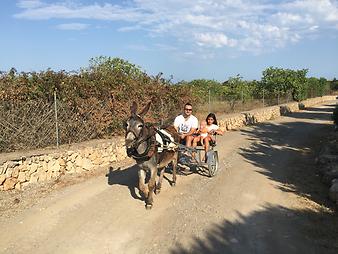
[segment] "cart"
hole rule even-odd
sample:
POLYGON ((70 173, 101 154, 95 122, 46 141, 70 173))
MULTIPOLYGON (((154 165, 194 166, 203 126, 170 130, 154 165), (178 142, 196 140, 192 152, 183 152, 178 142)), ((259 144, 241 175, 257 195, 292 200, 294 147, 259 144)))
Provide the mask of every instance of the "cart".
POLYGON ((212 177, 216 175, 219 167, 219 161, 217 148, 215 140, 214 142, 210 142, 209 151, 208 150, 205 155, 204 147, 201 144, 194 148, 188 147, 182 144, 179 145, 179 163, 185 167, 185 173, 192 172, 191 168, 195 168, 198 171, 203 172, 207 172, 208 177, 212 177))

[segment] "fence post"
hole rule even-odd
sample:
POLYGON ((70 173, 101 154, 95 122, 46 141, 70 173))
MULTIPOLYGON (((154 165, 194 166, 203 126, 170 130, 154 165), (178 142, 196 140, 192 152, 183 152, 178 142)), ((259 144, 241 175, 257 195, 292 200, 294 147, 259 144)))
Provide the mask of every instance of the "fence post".
POLYGON ((56 136, 56 145, 58 149, 59 147, 59 137, 58 122, 57 106, 57 90, 55 87, 54 94, 54 104, 55 116, 55 120, 56 136))
POLYGON ((163 117, 164 119, 163 109, 164 105, 163 107, 163 101, 164 100, 160 99, 161 103, 161 117, 160 124, 162 128, 163 124, 163 117))
POLYGON ((208 90, 208 111, 210 114, 211 110, 211 96, 210 87, 208 90))

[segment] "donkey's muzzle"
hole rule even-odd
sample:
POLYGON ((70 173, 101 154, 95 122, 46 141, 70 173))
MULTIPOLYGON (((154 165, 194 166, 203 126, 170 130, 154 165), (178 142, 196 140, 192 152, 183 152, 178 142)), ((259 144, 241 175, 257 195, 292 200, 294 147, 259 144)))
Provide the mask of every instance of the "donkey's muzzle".
POLYGON ((128 132, 125 138, 125 146, 128 148, 134 147, 133 146, 135 142, 136 137, 132 132, 128 132))

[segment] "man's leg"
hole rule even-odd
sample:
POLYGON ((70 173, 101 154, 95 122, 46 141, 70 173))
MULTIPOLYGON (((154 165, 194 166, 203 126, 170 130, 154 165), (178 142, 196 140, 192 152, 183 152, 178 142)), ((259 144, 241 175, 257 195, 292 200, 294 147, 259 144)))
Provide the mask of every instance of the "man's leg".
MULTIPOLYGON (((201 136, 195 136, 194 138, 193 136, 193 140, 192 147, 195 148, 196 148, 198 143, 201 139, 201 136)), ((197 151, 193 150, 192 155, 193 158, 197 157, 196 156, 196 152, 197 151)))
POLYGON ((199 140, 200 140, 200 136, 196 136, 193 138, 193 142, 192 147, 196 148, 194 147, 196 147, 199 140))
POLYGON ((186 137, 186 145, 187 147, 191 147, 192 144, 193 136, 191 135, 187 136, 186 137))

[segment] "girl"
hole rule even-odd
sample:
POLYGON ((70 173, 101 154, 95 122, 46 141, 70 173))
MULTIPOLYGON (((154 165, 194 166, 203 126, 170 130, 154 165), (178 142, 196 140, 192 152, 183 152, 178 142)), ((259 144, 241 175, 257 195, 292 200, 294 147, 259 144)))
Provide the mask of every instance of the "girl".
POLYGON ((223 131, 221 130, 217 124, 217 120, 215 114, 213 113, 209 113, 205 121, 202 121, 201 124, 199 131, 199 135, 194 137, 193 142, 193 147, 196 147, 199 140, 204 147, 205 153, 206 154, 209 149, 210 144, 208 143, 215 141, 214 136, 214 134, 223 135, 223 131), (202 123, 206 123, 206 125, 204 124, 202 123))
POLYGON ((223 135, 223 131, 219 128, 216 117, 214 113, 209 113, 207 117, 206 118, 208 132, 208 136, 203 140, 205 140, 204 145, 205 152, 207 152, 209 149, 209 142, 211 141, 215 141, 213 135, 215 134, 219 135, 223 135))

